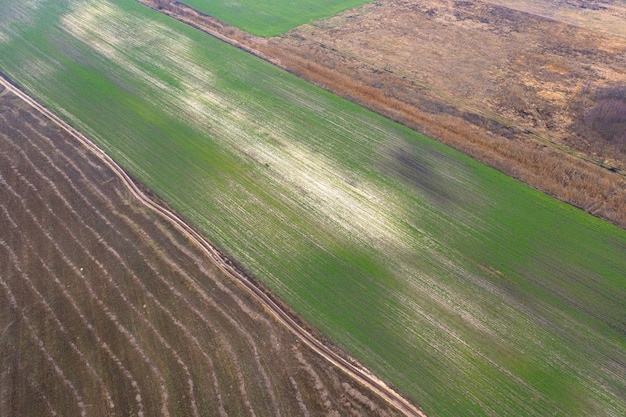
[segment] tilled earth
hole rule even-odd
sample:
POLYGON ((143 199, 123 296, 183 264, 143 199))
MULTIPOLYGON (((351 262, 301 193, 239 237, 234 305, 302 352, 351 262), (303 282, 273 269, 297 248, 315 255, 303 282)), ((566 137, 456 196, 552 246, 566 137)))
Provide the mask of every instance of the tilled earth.
POLYGON ((9 92, 0 92, 0 282, 0 415, 13 416, 23 415, 248 416, 396 416, 396 411, 310 351, 215 266, 175 228, 134 199, 118 179, 100 160, 66 133, 9 92))

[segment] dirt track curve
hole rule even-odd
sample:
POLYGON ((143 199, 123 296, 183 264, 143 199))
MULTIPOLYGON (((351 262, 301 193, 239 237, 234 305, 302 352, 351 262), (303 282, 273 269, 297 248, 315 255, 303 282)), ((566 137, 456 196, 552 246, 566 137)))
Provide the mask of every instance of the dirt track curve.
POLYGON ((17 96, 69 134, 85 146, 116 174, 138 200, 168 221, 206 253, 215 264, 224 274, 240 283, 281 323, 310 348, 326 360, 369 389, 408 417, 427 417, 424 413, 364 367, 356 365, 356 361, 348 359, 329 348, 300 325, 280 306, 251 281, 240 271, 230 264, 213 245, 198 233, 173 212, 158 204, 141 191, 125 171, 102 150, 82 134, 35 100, 20 90, 4 77, 0 76, 0 83, 17 96))

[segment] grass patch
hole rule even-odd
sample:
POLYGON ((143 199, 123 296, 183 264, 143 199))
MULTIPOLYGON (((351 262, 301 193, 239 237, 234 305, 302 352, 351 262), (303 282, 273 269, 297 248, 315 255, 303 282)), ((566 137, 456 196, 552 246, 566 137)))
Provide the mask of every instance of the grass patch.
POLYGON ((184 3, 200 11, 253 34, 260 36, 277 36, 298 26, 336 14, 347 9, 365 4, 372 0, 302 0, 297 2, 286 0, 267 0, 257 1, 247 0, 234 2, 218 0, 185 0, 184 3))
POLYGON ((318 89, 258 59, 130 1, 9 2, 0 5, 0 69, 84 132, 309 320, 416 401, 430 415, 623 415, 626 409, 623 391, 626 357, 626 282, 626 232, 537 192, 438 143, 318 89))

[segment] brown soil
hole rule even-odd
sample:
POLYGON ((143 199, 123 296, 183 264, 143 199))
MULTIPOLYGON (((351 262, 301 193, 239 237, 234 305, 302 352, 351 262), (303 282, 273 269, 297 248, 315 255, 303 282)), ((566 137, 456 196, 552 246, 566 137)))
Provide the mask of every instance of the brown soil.
POLYGON ((311 351, 234 281, 226 276, 184 234, 143 205, 100 159, 60 128, 0 86, 0 254, 0 415, 67 415, 258 416, 400 415, 376 396, 311 351))
MULTIPOLYGON (((626 228, 626 145, 616 140, 607 140, 587 125, 588 115, 598 104, 598 90, 616 88, 626 81, 626 39, 612 33, 601 33, 580 25, 576 26, 484 1, 387 0, 374 2, 311 25, 301 26, 280 37, 267 39, 255 37, 195 11, 179 3, 164 5, 162 11, 280 66, 299 76, 451 146, 536 188, 626 228)), ((607 19, 619 19, 619 10, 606 8, 607 19)), ((153 0, 139 0, 153 7, 153 0)))

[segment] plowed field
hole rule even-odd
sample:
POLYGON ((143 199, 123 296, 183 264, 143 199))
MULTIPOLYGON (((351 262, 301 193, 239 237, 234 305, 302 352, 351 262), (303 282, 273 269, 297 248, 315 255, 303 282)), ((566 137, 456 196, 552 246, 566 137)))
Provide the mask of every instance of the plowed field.
POLYGON ((174 227, 138 202, 109 168, 77 141, 12 94, 0 93, 0 278, 0 416, 51 415, 98 416, 232 416, 397 415, 378 399, 313 353, 230 280, 174 227))

